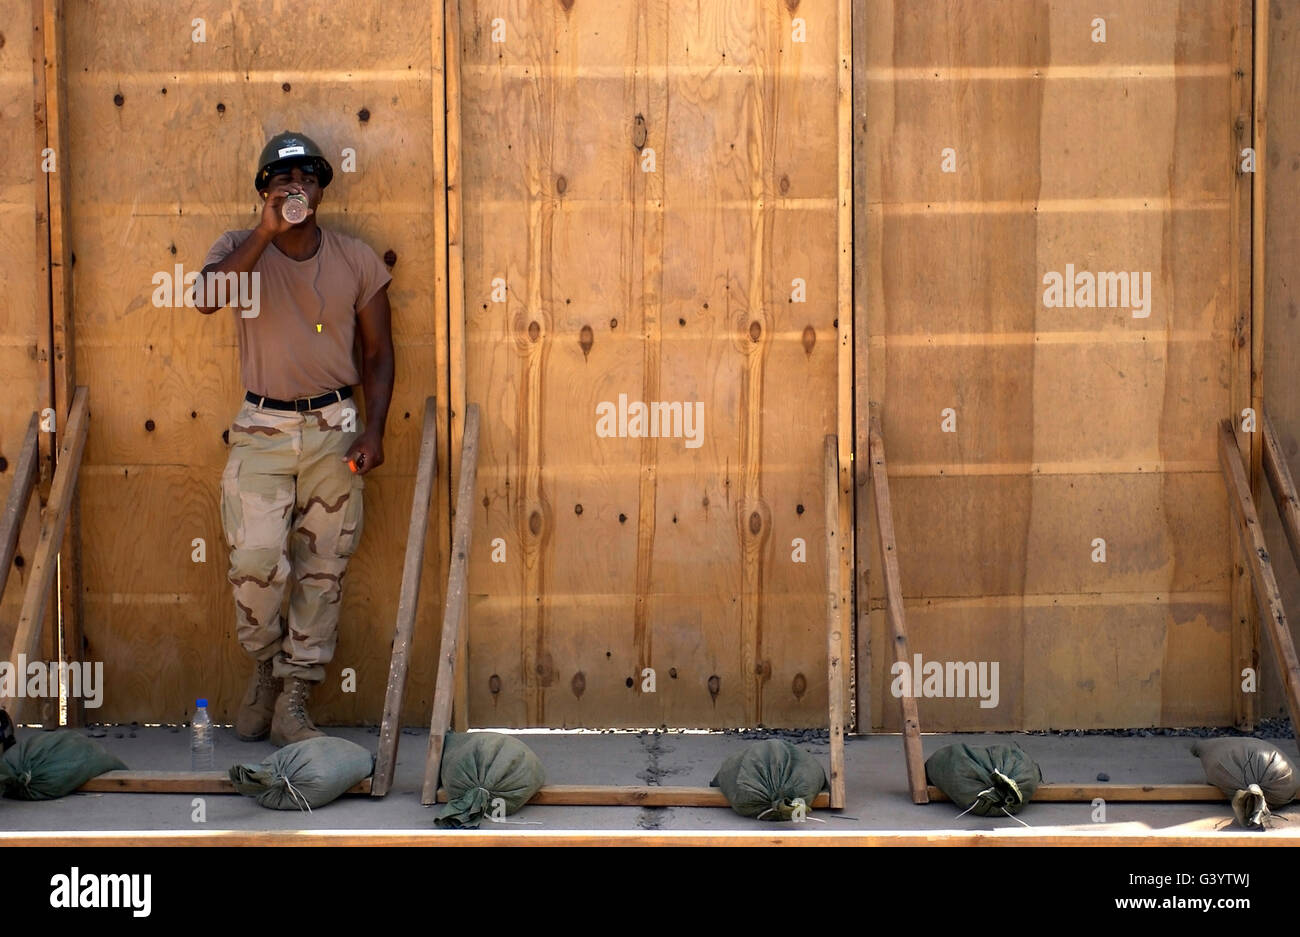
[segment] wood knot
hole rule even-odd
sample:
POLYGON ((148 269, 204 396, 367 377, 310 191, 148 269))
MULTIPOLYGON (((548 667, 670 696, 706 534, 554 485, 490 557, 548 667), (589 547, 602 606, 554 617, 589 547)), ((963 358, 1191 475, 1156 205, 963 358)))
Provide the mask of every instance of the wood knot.
POLYGON ((383 254, 383 261, 388 267, 392 268, 397 263, 397 255, 391 248, 383 254))
POLYGON ((535 510, 529 515, 528 525, 529 529, 533 536, 538 536, 542 528, 542 516, 539 511, 535 510))
POLYGON ((585 674, 580 671, 575 673, 571 680, 571 688, 576 698, 581 699, 586 687, 585 674))
POLYGON ((632 141, 634 146, 639 150, 645 146, 648 136, 648 129, 643 115, 637 114, 634 119, 634 123, 632 141))
POLYGON ((789 175, 783 174, 779 181, 779 189, 782 195, 788 193, 790 186, 789 175))
POLYGON ((528 324, 527 333, 530 340, 535 343, 540 339, 541 328, 539 323, 535 321, 532 321, 528 324))
POLYGON ((748 333, 750 338, 753 343, 758 343, 761 337, 762 331, 762 325, 757 321, 753 321, 749 324, 748 333))
POLYGON ((360 123, 364 123, 368 122, 371 115, 368 109, 364 107, 357 112, 357 117, 360 123))
POLYGON ((815 330, 811 325, 807 325, 803 331, 802 336, 802 344, 805 351, 806 355, 810 355, 816 342, 816 334, 815 330))
POLYGON ((567 189, 567 181, 565 175, 559 175, 556 179, 555 185, 557 193, 562 196, 564 195, 567 189))
POLYGON ((759 512, 753 511, 750 515, 748 521, 750 532, 755 536, 759 535, 762 529, 762 518, 759 512))
POLYGON ((593 345, 594 341, 594 333, 590 325, 583 325, 580 331, 579 342, 581 348, 584 356, 584 360, 586 360, 593 345))
POLYGON ((720 691, 720 678, 715 674, 709 677, 707 681, 707 687, 711 697, 716 705, 716 699, 720 691))
POLYGON ((807 678, 801 673, 797 673, 792 682, 792 690, 793 694, 797 700, 801 700, 807 689, 807 678))
POLYGON ((489 692, 494 696, 500 693, 502 683, 500 677, 493 673, 489 678, 488 683, 489 692))
MULTIPOLYGON (((122 107, 124 103, 124 96, 119 92, 114 94, 113 101, 116 107, 122 107)), ((224 106, 218 104, 219 110, 224 110, 224 106)))

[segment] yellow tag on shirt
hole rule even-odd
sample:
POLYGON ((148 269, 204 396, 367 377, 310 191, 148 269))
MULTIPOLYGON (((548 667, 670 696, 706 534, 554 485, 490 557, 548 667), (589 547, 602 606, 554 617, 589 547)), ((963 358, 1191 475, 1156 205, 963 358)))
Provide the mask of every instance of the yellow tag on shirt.
POLYGON ((319 334, 322 330, 323 326, 320 322, 316 324, 316 329, 319 334))

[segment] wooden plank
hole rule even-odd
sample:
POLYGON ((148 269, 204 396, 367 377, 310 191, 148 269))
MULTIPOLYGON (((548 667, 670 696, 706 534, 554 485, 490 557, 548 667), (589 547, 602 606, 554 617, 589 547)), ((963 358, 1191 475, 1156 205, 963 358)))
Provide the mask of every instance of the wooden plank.
POLYGON ((1262 611, 1261 618, 1279 669, 1293 726, 1300 726, 1300 659, 1297 655, 1273 569, 1272 563, 1249 489, 1249 484, 1230 421, 1224 421, 1220 428, 1220 453, 1237 531, 1247 561, 1255 591, 1255 597, 1262 611))
MULTIPOLYGON (((1252 95, 1252 143, 1256 156, 1255 170, 1251 182, 1251 290, 1250 345, 1251 365, 1249 386, 1250 402, 1258 423, 1264 412, 1264 339, 1266 320, 1267 201, 1266 184, 1269 163, 1267 138, 1268 116, 1270 0, 1254 0, 1252 95)), ((1262 440, 1259 432, 1254 432, 1249 438, 1249 475, 1252 497, 1258 500, 1261 492, 1262 440)))
MULTIPOLYGON (((448 483, 445 487, 448 506, 458 480, 455 475, 461 454, 466 395, 465 294, 463 245, 461 146, 461 103, 460 0, 442 0, 443 16, 435 19, 435 28, 442 28, 441 50, 443 71, 442 96, 445 119, 439 120, 435 111, 435 137, 443 136, 445 159, 445 188, 438 193, 445 200, 446 236, 445 247, 446 259, 448 360, 441 373, 448 382, 450 405, 447 422, 450 448, 448 483)), ((468 680, 470 641, 467 633, 462 636, 462 653, 455 672, 455 696, 453 708, 453 723, 455 731, 465 731, 470 725, 468 680)), ((448 524, 447 535, 448 550, 452 549, 452 531, 448 524)))
POLYGON ((409 655, 416 621, 428 528, 429 507, 437 466, 437 400, 432 396, 426 399, 422 432, 422 440, 407 538, 390 667, 376 759, 372 796, 384 797, 390 789, 396 765, 397 751, 401 728, 401 711, 406 685, 409 655))
MULTIPOLYGON (((52 347, 50 357, 54 407, 62 420, 69 414, 77 385, 72 307, 72 274, 69 212, 69 177, 65 162, 70 156, 67 137, 67 103, 64 41, 65 25, 65 0, 43 0, 44 83, 47 145, 58 154, 54 172, 48 174, 49 292, 52 347)), ((84 650, 82 623, 84 618, 81 543, 80 496, 75 493, 60 552, 57 578, 58 628, 50 630, 51 645, 64 660, 81 661, 84 650)), ((66 724, 75 728, 84 724, 84 701, 80 695, 70 695, 67 700, 66 724)), ((52 704, 52 722, 59 722, 57 701, 52 704)), ((52 442, 59 441, 57 431, 52 442)))
POLYGON ((830 801, 833 808, 840 809, 845 805, 844 752, 843 747, 844 712, 843 673, 847 669, 843 653, 844 608, 841 602, 841 571, 838 561, 841 533, 839 482, 838 439, 833 435, 827 435, 825 441, 824 495, 826 524, 826 619, 828 674, 830 763, 830 801))
POLYGON ((444 738, 450 726, 458 643, 468 614, 468 556, 471 546, 473 503, 478 455, 479 431, 479 412, 477 404, 468 404, 466 410, 465 431, 462 443, 458 491, 455 506, 454 537, 444 609, 433 709, 421 801, 427 805, 433 803, 439 781, 444 738))
MULTIPOLYGON (((238 794, 227 772, 219 770, 205 771, 171 771, 111 770, 88 781, 77 790, 82 793, 199 794, 238 794)), ((346 791, 344 795, 371 794, 372 778, 366 778, 346 791)))
POLYGON ((870 336, 868 307, 869 231, 867 219, 868 123, 867 98, 867 34, 868 0, 853 0, 852 13, 853 126, 852 134, 853 168, 853 248, 854 392, 854 439, 852 468, 854 491, 854 548, 853 629, 855 640, 854 669, 854 707, 853 730, 858 735, 870 734, 872 727, 871 695, 870 546, 870 472, 869 468, 870 336))
MULTIPOLYGON (((1252 232, 1255 177, 1240 173, 1240 151, 1254 144, 1253 87, 1258 78, 1251 67, 1252 49, 1257 23, 1252 17, 1251 0, 1236 0, 1232 8, 1238 19, 1238 28, 1233 31, 1231 57, 1236 66, 1232 88, 1234 162, 1237 166, 1235 188, 1230 204, 1229 245, 1229 275, 1232 288, 1230 298, 1234 311, 1229 410, 1235 420, 1245 420, 1247 408, 1251 406, 1253 371, 1254 266, 1257 261, 1252 232)), ((1230 568, 1230 592, 1232 600, 1233 679, 1230 684, 1234 708, 1234 724, 1243 731, 1253 731, 1258 712, 1258 693, 1245 691, 1241 674, 1248 668, 1259 673, 1259 615, 1252 593, 1246 559, 1237 538, 1230 538, 1232 561, 1230 568)), ((1253 465, 1250 435, 1240 442, 1247 466, 1253 465)), ((1256 174, 1260 173, 1267 158, 1261 151, 1256 158, 1256 174)), ((1258 496, 1257 480, 1248 468, 1252 496, 1258 496)))
MULTIPOLYGON (((870 458, 879 546, 888 605, 887 609, 895 660, 911 666, 912 660, 909 649, 888 482, 886 461, 879 413, 873 403, 870 415, 870 458)), ((927 803, 924 762, 916 700, 907 686, 900 698, 904 750, 909 786, 914 803, 927 803)))
POLYGON ((1263 465, 1295 564, 1300 569, 1300 495, 1297 491, 1293 477, 1269 414, 1265 411, 1262 415, 1263 441, 1263 465))
MULTIPOLYGON (((565 806, 634 806, 657 807, 730 807, 719 788, 681 786, 651 786, 629 785, 624 786, 574 785, 546 785, 528 801, 528 805, 565 806)), ((831 794, 821 791, 810 805, 813 809, 831 807, 831 794)), ((445 803, 449 799, 446 790, 439 788, 438 803, 445 803)))
POLYGON ((837 396, 837 424, 839 480, 838 553, 833 555, 840 586, 839 606, 849 617, 841 621, 838 654, 842 664, 838 672, 839 686, 831 690, 841 701, 841 743, 844 724, 852 721, 849 700, 854 655, 852 601, 854 578, 854 499, 853 468, 855 433, 854 415, 855 397, 855 333, 853 228, 855 209, 853 178, 854 159, 853 138, 854 91, 853 78, 853 31, 852 0, 839 0, 836 13, 838 43, 837 80, 837 151, 839 204, 837 224, 837 313, 834 321, 838 325, 837 396))
MULTIPOLYGON (((34 173, 35 262, 32 266, 36 279, 36 304, 32 311, 37 329, 35 356, 40 366, 39 410, 60 412, 52 371, 53 356, 51 322, 52 270, 51 212, 56 194, 57 176, 48 172, 47 155, 52 148, 56 160, 66 157, 55 132, 54 115, 48 114, 47 80, 50 72, 48 35, 50 30, 48 19, 50 4, 44 0, 32 0, 31 56, 33 73, 33 112, 35 120, 34 173)), ((58 689, 54 686, 48 696, 25 705, 20 703, 13 714, 16 719, 48 725, 59 723, 58 689)), ((43 509, 49 497, 58 442, 55 432, 43 432, 39 440, 40 455, 39 500, 43 509)), ((52 616, 53 626, 41 633, 41 656, 48 660, 56 659, 59 652, 58 616, 59 592, 57 580, 51 582, 48 604, 56 610, 52 616)))
MULTIPOLYGON (((1300 429, 1300 397, 1286 386, 1300 369, 1300 330, 1289 312, 1300 307, 1300 279, 1294 274, 1300 254, 1300 173, 1291 170, 1300 156, 1300 4, 1272 2, 1268 19, 1268 48, 1267 103, 1268 107, 1267 152, 1259 152, 1256 157, 1270 168, 1265 190, 1267 219, 1264 308, 1269 311, 1264 324, 1264 360, 1260 365, 1268 386, 1265 409, 1274 429, 1283 463, 1296 458, 1300 429)), ((1259 709, 1267 717, 1285 713, 1284 698, 1269 655, 1264 655, 1259 672, 1259 709)), ((1293 610, 1300 608, 1300 571, 1292 564, 1279 561, 1274 568, 1286 608, 1293 610)), ((1266 539, 1277 555, 1286 533, 1276 512, 1258 507, 1266 539)), ((1256 83, 1265 78, 1256 73, 1256 83)), ((1293 638, 1300 638, 1293 626, 1293 638)))
MULTIPOLYGON (((1252 143, 1256 154, 1255 171, 1251 176, 1249 378, 1246 388, 1257 428, 1264 416, 1264 341, 1266 322, 1266 181, 1269 163, 1267 143, 1268 40, 1270 21, 1270 0, 1255 0, 1252 34, 1253 62, 1251 87, 1252 143)), ((1252 500, 1257 504, 1262 494, 1262 435, 1257 429, 1244 437, 1246 468, 1252 500)), ((1257 602, 1249 606, 1250 617, 1241 637, 1238 656, 1249 657, 1257 675, 1259 671, 1262 608, 1257 602)), ((1255 720, 1261 713, 1259 692, 1245 693, 1239 669, 1234 681, 1243 700, 1247 729, 1253 729, 1255 720)), ((1242 14, 1243 29, 1246 15, 1242 14)))
POLYGON ((9 660, 17 662, 21 653, 31 658, 35 655, 49 603, 51 586, 55 576, 58 545, 62 543, 65 525, 75 493, 78 473, 87 435, 89 418, 87 387, 80 386, 77 391, 60 449, 59 463, 51 490, 50 501, 42 522, 41 532, 9 660))
MULTIPOLYGON (((1087 803, 1099 798, 1108 802, 1155 802, 1162 803, 1185 802, 1216 802, 1230 800, 1228 796, 1214 786, 1205 784, 1078 784, 1047 783, 1039 785, 1031 802, 1054 802, 1087 803)), ((931 802, 948 802, 949 798, 938 787, 928 786, 928 792, 931 802)))
POLYGON ((38 457, 38 417, 34 412, 30 419, 5 503, 4 513, 0 518, 0 595, 3 595, 16 551, 24 520, 27 514, 29 499, 39 478, 38 457))

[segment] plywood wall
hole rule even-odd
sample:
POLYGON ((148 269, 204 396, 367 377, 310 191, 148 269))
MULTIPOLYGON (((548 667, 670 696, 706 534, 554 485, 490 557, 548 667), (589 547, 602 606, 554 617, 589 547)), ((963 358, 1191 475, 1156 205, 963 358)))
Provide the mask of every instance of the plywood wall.
MULTIPOLYGON (((196 696, 208 696, 220 721, 232 719, 252 664, 237 646, 218 502, 219 479, 227 453, 222 437, 242 398, 234 323, 229 312, 203 318, 192 309, 154 307, 154 273, 200 269, 209 246, 224 231, 256 224, 255 162, 267 137, 283 129, 302 130, 326 148, 337 173, 320 212, 322 224, 362 238, 390 263, 398 378, 385 443, 387 463, 366 481, 366 535, 348 571, 338 651, 312 711, 324 723, 376 722, 382 708, 425 397, 437 394, 445 406, 444 325, 441 18, 434 4, 412 0, 375 5, 317 4, 306 17, 293 5, 254 3, 205 10, 153 0, 68 4, 66 49, 78 379, 91 387, 93 417, 81 482, 87 658, 105 662, 105 703, 87 718, 111 721, 178 721, 187 718, 196 696), (356 693, 341 692, 340 673, 355 668, 356 693), (193 539, 207 542, 207 563, 192 562, 193 539), (342 172, 343 148, 355 150, 356 173, 342 172), (195 17, 204 17, 205 42, 197 42, 195 17)), ((447 540, 447 490, 441 484, 431 517, 424 586, 405 715, 415 725, 428 719, 447 540)), ((440 480, 446 481, 446 445, 440 445, 440 480)))
POLYGON ((839 258, 849 232, 839 220, 838 142, 848 114, 837 106, 839 49, 849 27, 844 4, 833 2, 618 2, 485 3, 461 2, 467 394, 484 412, 472 559, 468 688, 475 725, 646 726, 826 725, 822 440, 848 412, 839 406, 839 258), (703 404, 703 433, 696 448, 679 438, 601 438, 596 408, 626 400, 703 404), (645 669, 655 672, 655 693, 643 690, 645 669), (807 544, 803 562, 793 561, 796 539, 807 544), (796 278, 807 294, 791 295, 796 278))
MULTIPOLYGON (((921 699, 920 718, 925 730, 1226 724, 1234 717, 1227 505, 1216 459, 1216 422, 1234 411, 1241 361, 1234 362, 1233 325, 1247 311, 1238 279, 1249 217, 1238 210, 1249 185, 1236 175, 1237 123, 1249 129, 1250 9, 1237 2, 973 2, 877 0, 868 5, 868 208, 871 395, 882 404, 912 651, 927 660, 999 663, 1000 700, 987 709, 975 698, 921 699), (1043 277, 1070 264, 1078 271, 1145 271, 1152 277, 1150 316, 1136 319, 1129 308, 1046 308, 1043 277), (1094 562, 1095 539, 1105 540, 1106 562, 1094 562), (1097 16, 1105 19, 1105 42, 1094 41, 1097 16), (952 148, 952 172, 943 172, 944 148, 952 148), (943 432, 949 407, 956 432, 943 432)), ((897 727, 887 654, 875 654, 872 712, 878 725, 897 727)), ((884 618, 875 614, 874 644, 883 648, 884 618)))
MULTIPOLYGON (((1264 347, 1265 407, 1274 424, 1293 475, 1300 475, 1300 394, 1296 392, 1297 368, 1300 363, 1300 5, 1272 0, 1268 33, 1267 176, 1264 347)), ((1295 639, 1300 640, 1300 578, 1267 488, 1259 510, 1295 639)), ((1271 651, 1262 651, 1261 713, 1269 717, 1283 714, 1287 709, 1271 651)))
MULTIPOLYGON (((0 373, 4 379, 7 402, 0 412, 0 506, 6 502, 32 413, 49 406, 48 333, 48 299, 41 284, 47 283, 48 259, 44 229, 46 187, 39 156, 44 144, 43 95, 33 82, 43 60, 30 1, 6 0, 0 3, 0 117, 5 129, 5 159, 0 160, 0 373)), ((0 647, 8 657, 39 530, 39 497, 33 497, 6 588, 0 598, 0 647)), ((42 647, 47 654, 54 646, 47 641, 42 647)), ((24 718, 38 718, 30 708, 24 718)), ((43 466, 48 483, 49 464, 43 466)))

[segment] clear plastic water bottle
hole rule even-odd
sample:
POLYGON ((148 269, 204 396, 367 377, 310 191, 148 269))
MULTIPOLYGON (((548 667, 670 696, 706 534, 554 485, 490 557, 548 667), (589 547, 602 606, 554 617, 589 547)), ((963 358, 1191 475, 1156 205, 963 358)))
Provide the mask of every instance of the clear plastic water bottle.
POLYGON ((303 221, 310 212, 308 201, 305 195, 294 193, 287 196, 282 204, 281 212, 283 218, 293 224, 297 224, 303 221))
POLYGON ((214 766, 214 746, 213 727, 207 711, 207 698, 201 698, 196 701, 196 711, 191 723, 191 753, 193 770, 212 770, 214 766))

